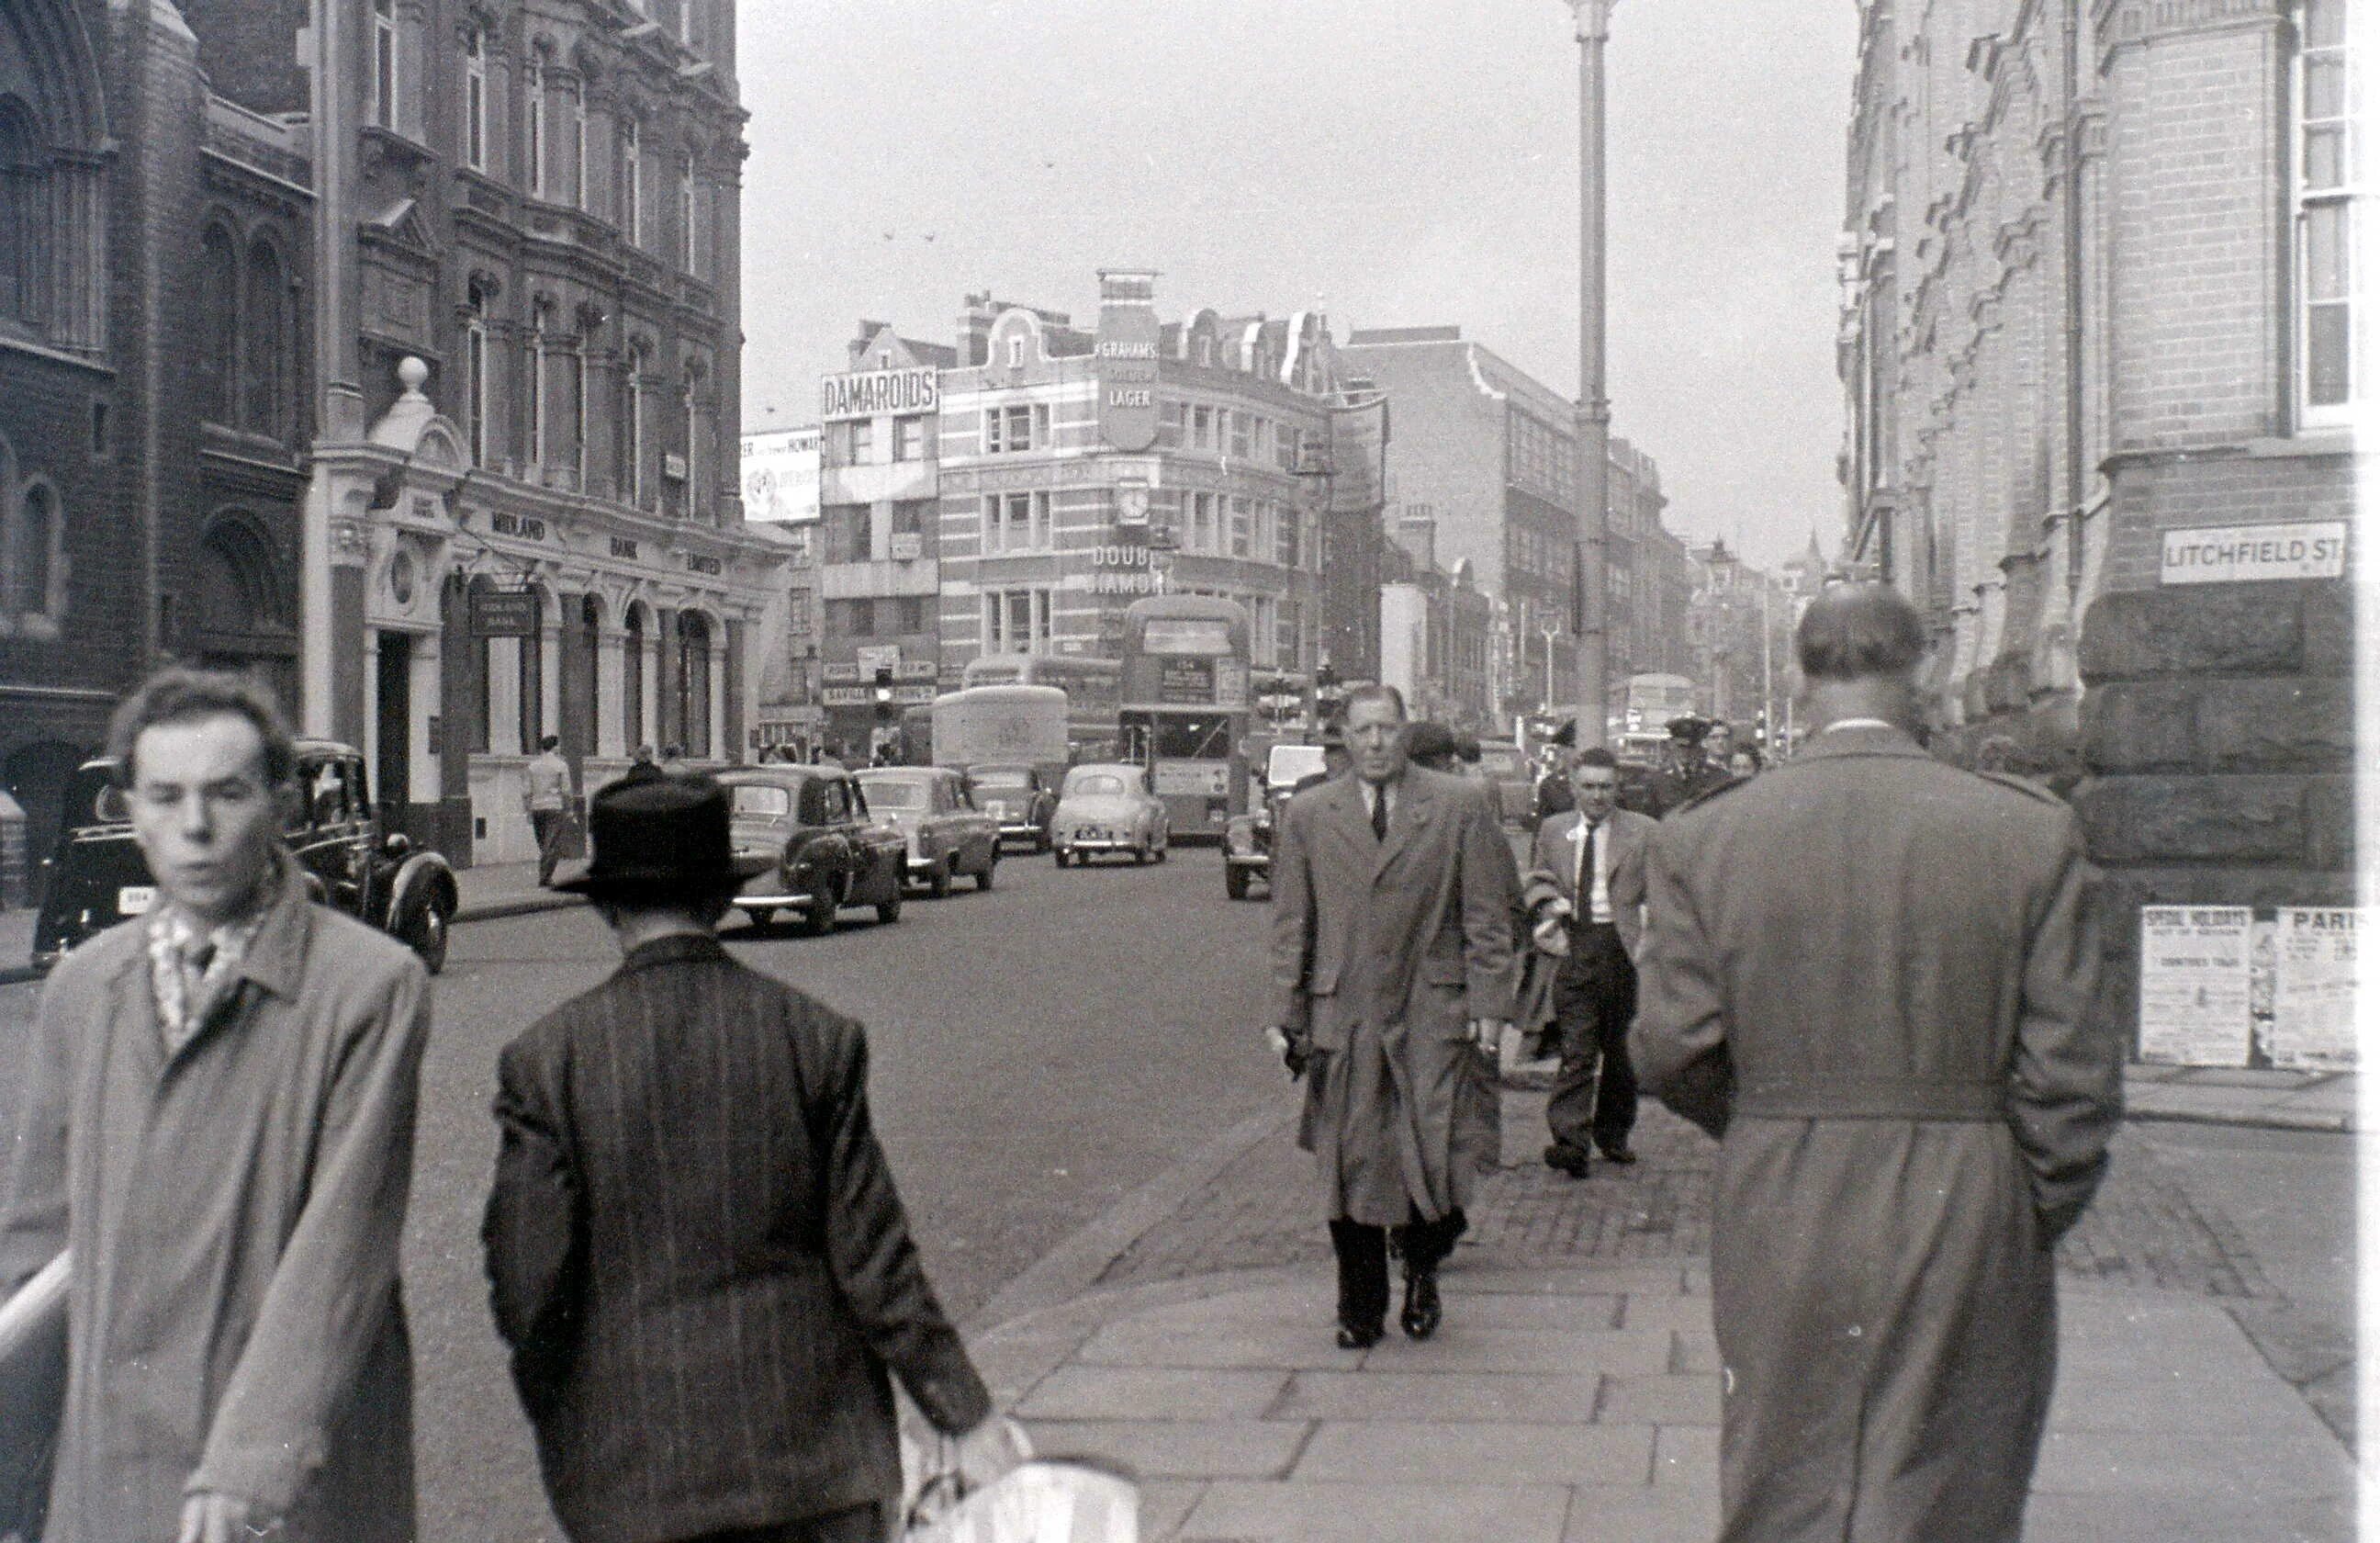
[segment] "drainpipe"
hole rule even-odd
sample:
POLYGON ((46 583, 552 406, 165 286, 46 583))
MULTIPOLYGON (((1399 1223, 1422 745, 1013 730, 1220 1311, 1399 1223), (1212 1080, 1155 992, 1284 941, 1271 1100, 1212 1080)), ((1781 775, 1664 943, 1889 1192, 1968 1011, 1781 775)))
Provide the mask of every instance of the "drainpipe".
POLYGON ((2078 10, 2084 0, 2060 0, 2063 129, 2064 302, 2066 335, 2066 383, 2067 493, 2070 549, 2067 577, 2070 595, 2070 624, 2079 633, 2079 617, 2071 614, 2078 601, 2082 572, 2082 509, 2085 487, 2083 397, 2085 378, 2082 351, 2084 327, 2082 201, 2080 187, 2080 55, 2078 10))

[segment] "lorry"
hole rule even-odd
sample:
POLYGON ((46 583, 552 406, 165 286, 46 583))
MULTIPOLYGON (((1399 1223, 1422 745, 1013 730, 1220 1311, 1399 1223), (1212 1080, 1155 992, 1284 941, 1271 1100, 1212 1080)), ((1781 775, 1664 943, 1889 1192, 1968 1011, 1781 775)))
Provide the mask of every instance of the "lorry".
POLYGON ((979 765, 1031 765, 1057 774, 1068 764, 1068 697, 1060 687, 1029 685, 998 685, 968 687, 939 696, 931 707, 931 764, 965 771, 979 765))

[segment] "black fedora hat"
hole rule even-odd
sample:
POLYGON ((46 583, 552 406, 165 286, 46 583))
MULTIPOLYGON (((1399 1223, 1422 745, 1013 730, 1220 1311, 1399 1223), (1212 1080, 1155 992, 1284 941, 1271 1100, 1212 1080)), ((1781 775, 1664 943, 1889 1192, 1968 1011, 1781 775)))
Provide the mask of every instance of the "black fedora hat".
POLYGON ((581 870, 555 882, 556 890, 595 895, 701 898, 734 893, 744 879, 731 846, 729 796, 714 779, 698 773, 621 779, 598 789, 589 803, 589 833, 593 857, 581 870))

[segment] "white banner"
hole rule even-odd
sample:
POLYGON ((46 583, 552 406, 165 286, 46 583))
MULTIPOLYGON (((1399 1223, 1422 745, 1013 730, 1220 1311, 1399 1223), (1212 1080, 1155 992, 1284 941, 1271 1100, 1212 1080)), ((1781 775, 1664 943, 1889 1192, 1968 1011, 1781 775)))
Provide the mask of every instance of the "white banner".
POLYGON ((2247 907, 2143 906, 2141 916, 2139 1052, 2143 1062, 2192 1065, 2246 1066, 2251 1044, 2251 935, 2253 913, 2247 907))

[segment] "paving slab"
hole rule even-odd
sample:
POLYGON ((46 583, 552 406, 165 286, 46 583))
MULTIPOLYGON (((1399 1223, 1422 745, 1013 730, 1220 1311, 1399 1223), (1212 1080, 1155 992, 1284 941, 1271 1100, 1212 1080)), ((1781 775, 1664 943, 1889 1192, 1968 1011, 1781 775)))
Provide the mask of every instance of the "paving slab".
POLYGON ((1257 1418, 1276 1403, 1292 1374, 1283 1371, 1088 1367, 1069 1365, 1053 1371, 1013 1411, 1022 1419, 1135 1420, 1257 1418))
POLYGON ((1366 1355, 1365 1369, 1460 1372, 1556 1373, 1583 1377, 1608 1374, 1649 1374, 1667 1371, 1671 1346, 1669 1332, 1600 1330, 1561 1330, 1486 1328, 1466 1324, 1451 1306, 1445 1324, 1432 1340, 1415 1343, 1393 1332, 1366 1355))
POLYGON ((1597 1377, 1441 1372, 1410 1373, 1367 1370, 1357 1372, 1299 1372, 1272 1413, 1274 1418, 1394 1421, 1409 1419, 1416 1410, 1427 1410, 1440 1422, 1560 1423, 1582 1418, 1581 1411, 1592 1410, 1600 1385, 1597 1377))
POLYGON ((1712 1304, 1706 1295, 1683 1296, 1639 1292, 1627 1294, 1619 1327, 1629 1330, 1656 1330, 1707 1334, 1713 1330, 1712 1304))
POLYGON ((1304 1422, 1252 1420, 1151 1420, 1075 1421, 1043 1420, 1025 1422, 1035 1452, 1042 1456, 1092 1456, 1121 1464, 1145 1479, 1270 1478, 1286 1476, 1313 1428, 1304 1422))
POLYGON ((1257 1482, 1223 1481, 1211 1485, 1196 1502, 1178 1535, 1183 1543, 1229 1539, 1233 1543, 1560 1543, 1571 1491, 1560 1486, 1257 1482))
POLYGON ((1468 1327, 1482 1329, 1525 1329, 1569 1331, 1619 1329, 1622 1297, 1617 1294, 1567 1295, 1548 1294, 1524 1294, 1447 1289, 1444 1293, 1448 1314, 1468 1327))
POLYGON ((2027 1506, 2024 1529, 2025 1543, 2181 1543, 2185 1539, 2218 1543, 2350 1543, 2356 1535, 2353 1501, 2346 1497, 2242 1497, 2200 1494, 2176 1495, 2128 1494, 2117 1504, 2103 1497, 2034 1493, 2027 1506))
POLYGON ((1706 1495, 1682 1494, 1674 1489, 1583 1486, 1573 1488, 1563 1543, 1711 1543, 1721 1523, 1716 1488, 1706 1495))
POLYGON ((2046 1434, 2033 1487, 2035 1493, 2119 1498, 2127 1504, 2135 1497, 2194 1495, 2264 1502, 2353 1494, 2354 1468, 2343 1448, 2316 1422, 2327 1452, 2290 1432, 2266 1432, 2248 1445, 2242 1433, 2217 1434, 2168 1428, 2072 1431, 2053 1427, 2046 1434))
POLYGON ((1206 1480, 1187 1481, 1146 1480, 1141 1484, 1138 1523, 1141 1543, 1169 1543, 1208 1487, 1206 1480))
POLYGON ((1605 1378, 1595 1416, 1599 1423, 1624 1424, 1717 1426, 1721 1418, 1718 1379, 1711 1374, 1697 1375, 1622 1376, 1605 1378))
POLYGON ((1316 1429, 1288 1476, 1294 1480, 1456 1485, 1486 1479, 1512 1484, 1645 1484, 1649 1476, 1655 1437, 1651 1426, 1560 1424, 1448 1425, 1433 1421, 1323 1422, 1316 1429))
POLYGON ((1682 1426, 1658 1427, 1656 1436, 1652 1481, 1657 1488, 1717 1495, 1718 1487, 1719 1434, 1716 1426, 1682 1426))
POLYGON ((1138 1318, 1101 1329, 1082 1345, 1075 1357, 1081 1364, 1149 1367, 1292 1368, 1358 1366, 1363 1353, 1338 1349, 1331 1318, 1305 1317, 1295 1322, 1155 1321, 1138 1318))
POLYGON ((1699 1273, 1682 1261, 1607 1266, 1500 1266, 1463 1279, 1445 1278, 1448 1291, 1557 1295, 1663 1294, 1683 1295, 1706 1291, 1706 1284, 1697 1284, 1699 1273))

